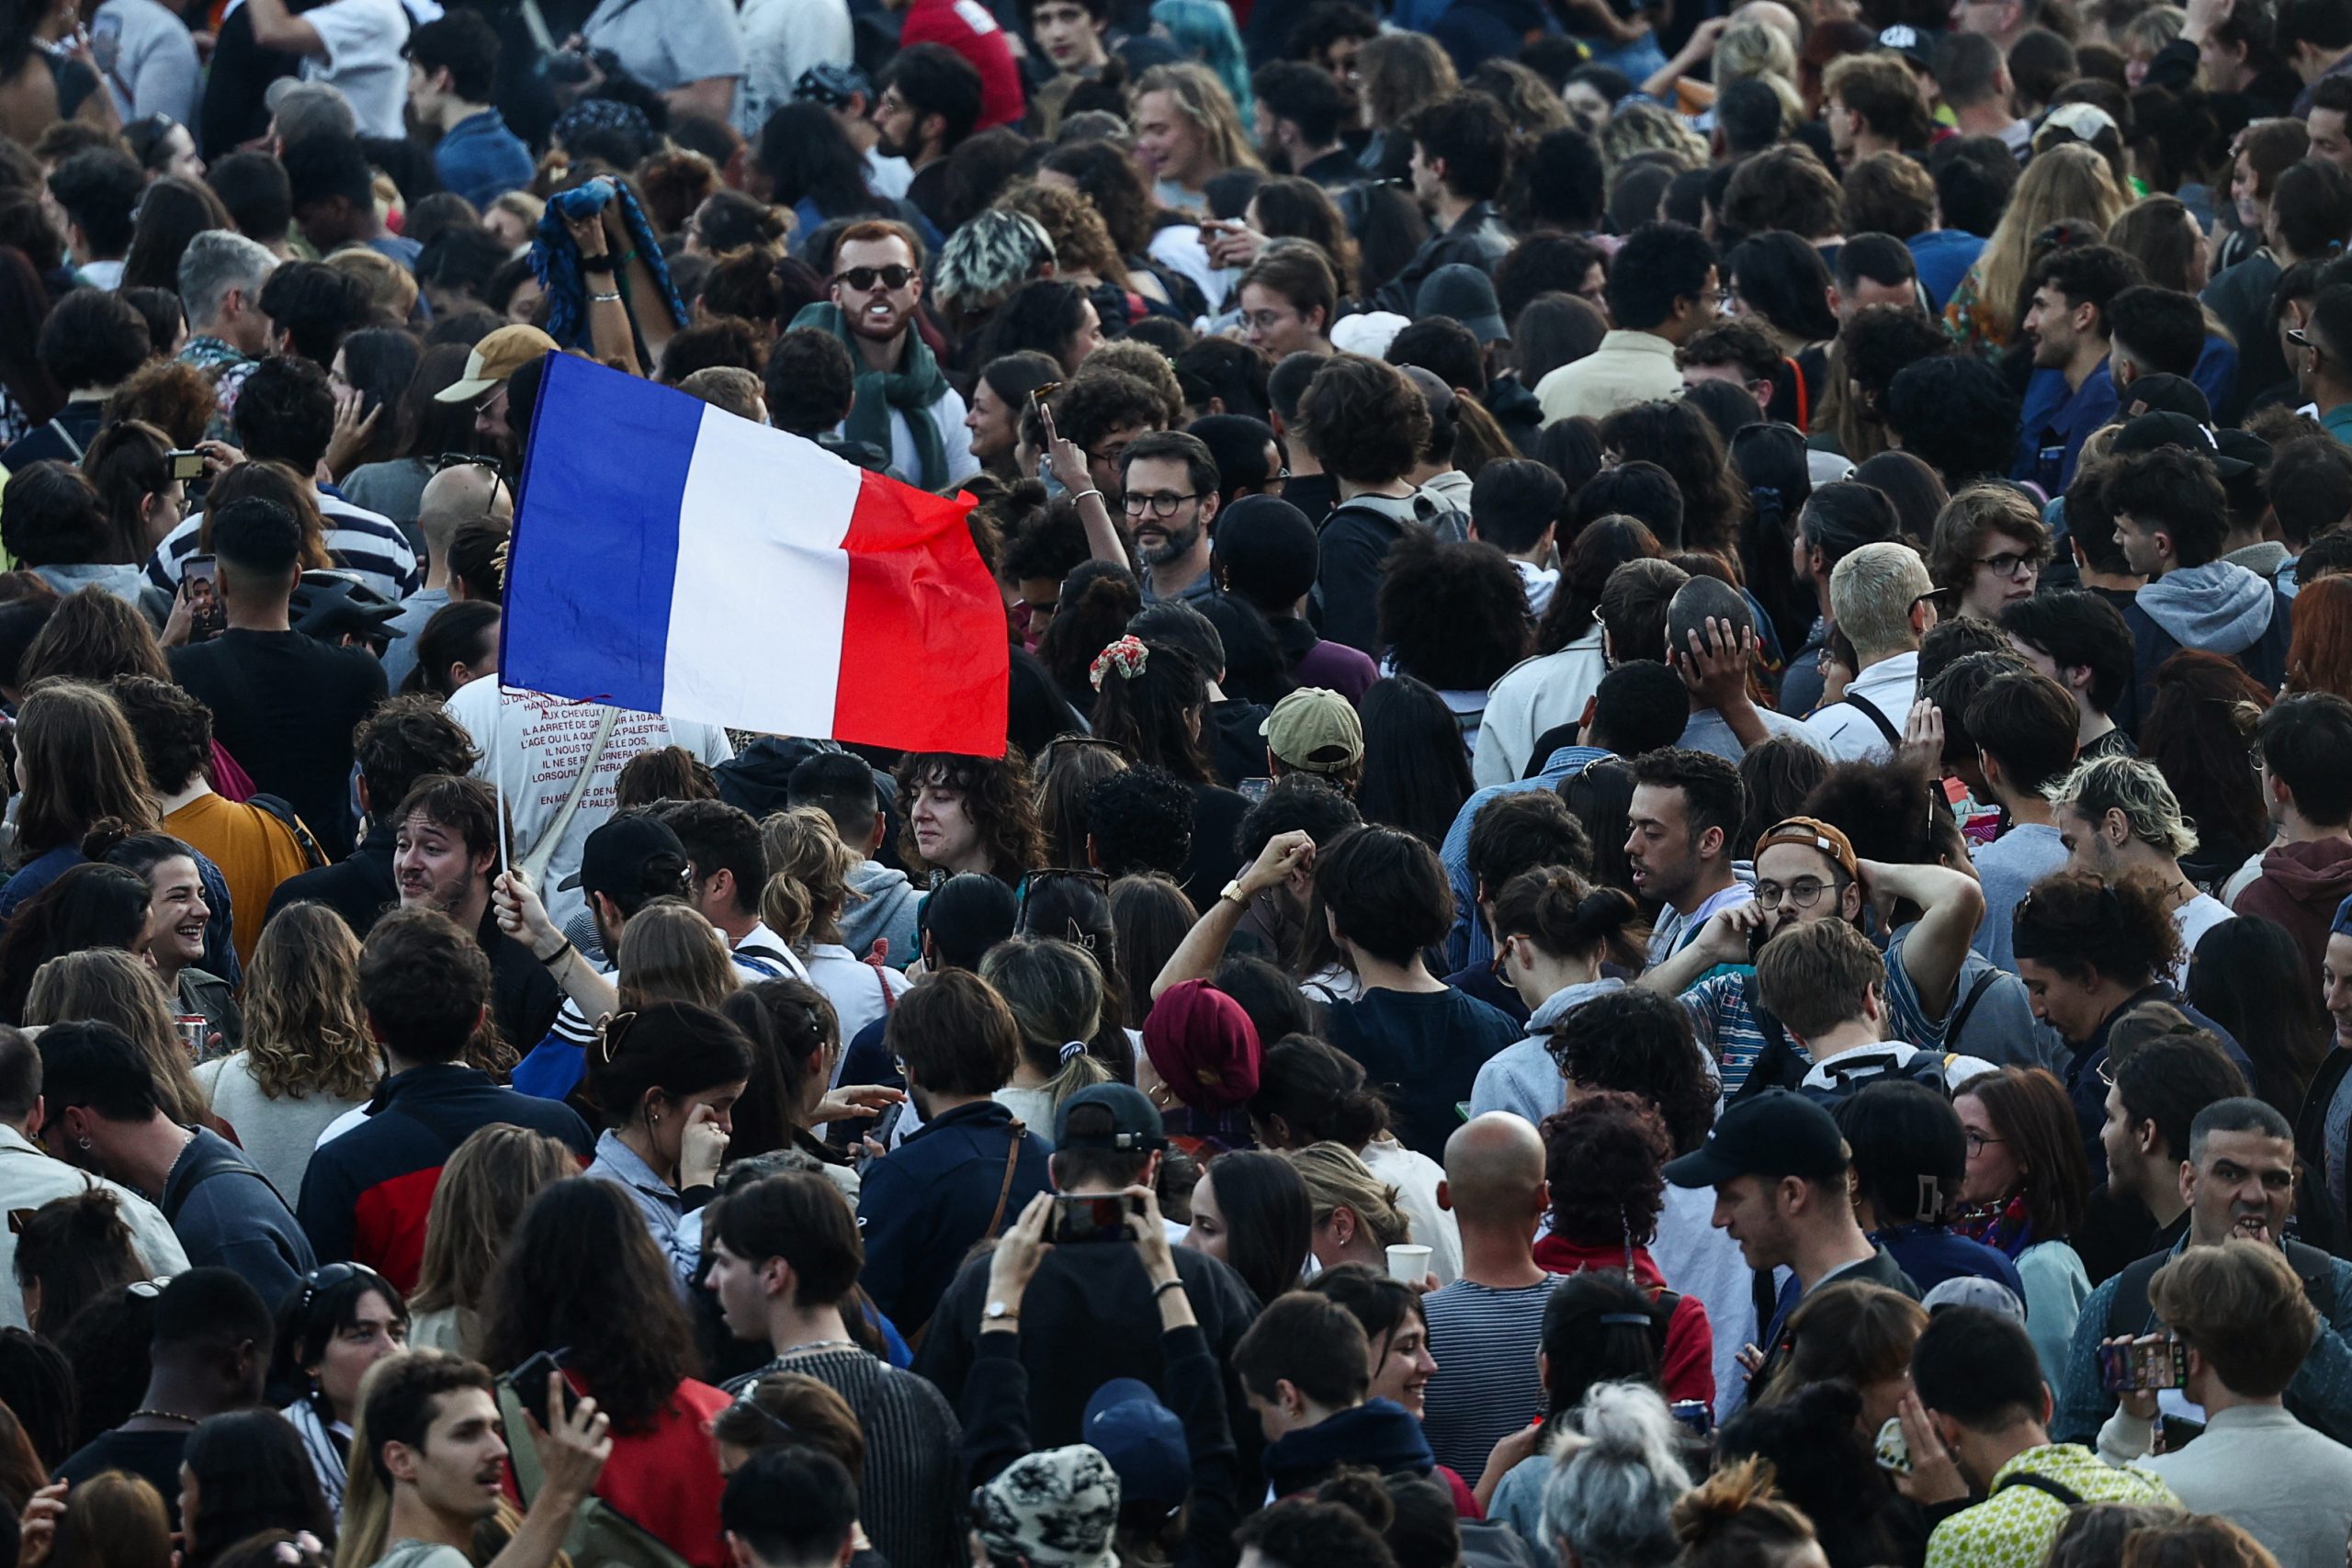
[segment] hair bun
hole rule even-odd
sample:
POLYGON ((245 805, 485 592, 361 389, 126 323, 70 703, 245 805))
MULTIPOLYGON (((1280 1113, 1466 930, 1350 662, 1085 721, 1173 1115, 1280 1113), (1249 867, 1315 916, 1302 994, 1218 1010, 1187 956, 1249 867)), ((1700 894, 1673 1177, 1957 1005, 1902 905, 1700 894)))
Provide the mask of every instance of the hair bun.
POLYGON ((1638 910, 1628 895, 1614 887, 1602 886, 1587 893, 1577 906, 1576 917, 1578 926, 1588 931, 1604 932, 1621 929, 1635 918, 1638 910))
POLYGON ((80 846, 80 852, 85 861, 101 862, 133 835, 131 827, 118 818, 107 817, 95 821, 84 835, 80 846))

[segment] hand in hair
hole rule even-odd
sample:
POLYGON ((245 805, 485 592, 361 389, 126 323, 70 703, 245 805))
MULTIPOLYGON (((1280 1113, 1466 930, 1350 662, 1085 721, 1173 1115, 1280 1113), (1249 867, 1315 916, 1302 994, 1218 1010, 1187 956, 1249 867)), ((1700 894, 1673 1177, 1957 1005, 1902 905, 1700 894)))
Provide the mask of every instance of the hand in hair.
POLYGON ((1942 776, 1945 728, 1942 710, 1933 702, 1922 696, 1915 702, 1907 716, 1897 760, 1901 766, 1925 769, 1931 777, 1942 776))
POLYGON ((1951 1453, 1940 1438, 1917 1393, 1906 1388, 1898 1404, 1898 1416, 1911 1463, 1909 1472, 1894 1477, 1897 1490, 1911 1501, 1923 1506, 1966 1500, 1972 1493, 1951 1453))
POLYGON ((58 1481, 36 1491, 28 1501, 19 1522, 20 1544, 17 1561, 21 1568, 40 1568, 49 1558, 54 1545, 58 1524, 65 1510, 69 1483, 58 1481))

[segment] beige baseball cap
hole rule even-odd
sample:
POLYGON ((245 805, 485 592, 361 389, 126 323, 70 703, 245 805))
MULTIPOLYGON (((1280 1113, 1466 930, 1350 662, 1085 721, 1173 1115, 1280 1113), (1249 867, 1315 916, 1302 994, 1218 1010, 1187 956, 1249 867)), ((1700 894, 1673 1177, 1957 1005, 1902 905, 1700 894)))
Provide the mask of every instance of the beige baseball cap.
POLYGON ((470 349, 463 377, 435 394, 435 400, 447 403, 470 401, 507 380, 516 370, 560 348, 554 338, 540 329, 525 323, 503 326, 485 335, 470 349))
POLYGON ((1340 773, 1362 761, 1364 746, 1362 724, 1356 710, 1342 695, 1331 690, 1307 687, 1291 692, 1276 704, 1260 728, 1274 757, 1288 768, 1318 773, 1340 773))

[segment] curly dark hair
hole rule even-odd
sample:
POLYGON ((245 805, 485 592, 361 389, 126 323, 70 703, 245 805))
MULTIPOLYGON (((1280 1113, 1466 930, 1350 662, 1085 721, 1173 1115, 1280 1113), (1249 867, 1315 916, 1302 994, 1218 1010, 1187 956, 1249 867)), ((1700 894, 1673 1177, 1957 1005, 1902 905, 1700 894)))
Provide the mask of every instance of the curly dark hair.
POLYGON ((2169 914, 2169 888, 2153 872, 2131 871, 2109 882, 2090 872, 2065 871, 2038 881, 2016 908, 2012 927, 2017 958, 2033 961, 2073 979, 2096 975, 2135 987, 2173 973, 2183 956, 2181 933, 2169 914))
MULTIPOLYGON (((1739 234, 1782 232, 1804 243, 1838 233, 1842 204, 1842 187, 1817 155, 1801 142, 1790 142, 1756 154, 1739 164, 1725 190, 1721 211, 1723 225, 1739 234)), ((1796 331, 1794 323, 1779 323, 1796 331)))
POLYGON ((1401 478, 1430 442, 1431 420, 1423 396, 1396 367, 1361 355, 1339 354, 1328 357, 1299 399, 1297 432, 1320 464, 1336 477, 1359 484, 1385 484, 1401 478))
POLYGON ((1164 768, 1145 764, 1124 769, 1092 784, 1085 800, 1085 828, 1101 870, 1114 880, 1126 875, 1159 872, 1173 877, 1181 874, 1190 852, 1193 829, 1193 796, 1181 781, 1164 768))
POLYGON ((1683 502, 1684 545, 1730 556, 1750 506, 1747 484, 1730 461, 1724 441, 1711 421, 1693 404, 1679 400, 1659 400, 1620 410, 1600 423, 1600 436, 1603 447, 1626 462, 1645 461, 1661 467, 1676 482, 1683 502))
POLYGON ((441 698, 428 694, 394 696, 375 709, 356 729, 353 739, 354 752, 370 814, 392 813, 418 780, 433 774, 466 775, 481 759, 467 731, 448 716, 441 698))
POLYGON ((1939 844, 1933 828, 1929 795, 1938 793, 1924 766, 1882 761, 1836 763, 1805 798, 1803 812, 1836 826, 1847 835, 1858 858, 1896 864, 1932 863, 1939 844))
MULTIPOLYGON (((894 773, 901 812, 909 811, 918 790, 929 784, 960 792, 989 851, 991 869, 1001 881, 1015 885, 1030 870, 1044 863, 1044 841, 1026 761, 1017 749, 1010 749, 999 759, 943 752, 908 753, 894 773)), ((932 869, 918 853, 910 820, 901 832, 899 850, 906 865, 918 871, 932 869)))
POLYGON ((1914 362, 1898 370, 1888 384, 1883 401, 1883 418, 1905 448, 1935 468, 1949 491, 1955 492, 1981 478, 2004 476, 2014 459, 2014 443, 2020 414, 2020 401, 1990 364, 1975 357, 1945 354, 1914 362))
POLYGON ((1663 1165, 1674 1154, 1659 1110, 1640 1095, 1620 1089, 1590 1093, 1568 1109, 1546 1117, 1542 1125, 1552 1203, 1551 1228, 1575 1244, 1587 1246, 1623 1238, 1639 1247, 1654 1239, 1664 1200, 1663 1165))
POLYGON ((111 680, 107 688, 130 728, 149 779, 159 790, 174 794, 190 779, 206 769, 210 761, 211 714, 202 703, 177 684, 146 676, 127 674, 111 680))
POLYGON ((1119 426, 1133 424, 1150 431, 1165 427, 1167 409, 1159 392, 1140 378, 1117 370, 1097 368, 1071 378, 1053 399, 1050 405, 1057 432, 1088 453, 1119 426))
POLYGON ((1069 177, 1099 213, 1122 255, 1136 256, 1145 252, 1155 231, 1151 190, 1126 152, 1111 141, 1093 140, 1058 144, 1046 155, 1040 167, 1069 177))
POLYGON ((1510 559, 1495 546, 1478 541, 1442 542, 1432 531, 1408 530, 1388 555, 1376 601, 1380 638, 1392 651, 1396 668, 1440 690, 1485 691, 1527 655, 1529 644, 1524 590, 1510 559))
POLYGON ((673 1271, 629 1200, 615 1183, 580 1176, 553 1182, 535 1196, 519 1219, 493 1279, 483 1312, 482 1355, 495 1365, 513 1368, 548 1347, 569 1347, 567 1364, 622 1433, 646 1431, 673 1404, 678 1386, 698 1370, 688 1317, 677 1295, 673 1271), (582 1277, 598 1280, 594 1292, 576 1289, 582 1277))
POLYGON ((1700 1147, 1713 1124, 1720 1087, 1702 1066, 1688 1013, 1676 999, 1634 986, 1600 995, 1570 1010, 1552 1032, 1549 1050, 1564 1077, 1584 1089, 1623 1090, 1656 1106, 1678 1154, 1700 1147))
POLYGON ((1899 304, 1869 305, 1855 312, 1839 330, 1838 355, 1847 374, 1860 387, 1865 404, 1878 410, 1896 373, 1917 361, 1948 355, 1951 349, 1951 339, 1919 310, 1899 304))

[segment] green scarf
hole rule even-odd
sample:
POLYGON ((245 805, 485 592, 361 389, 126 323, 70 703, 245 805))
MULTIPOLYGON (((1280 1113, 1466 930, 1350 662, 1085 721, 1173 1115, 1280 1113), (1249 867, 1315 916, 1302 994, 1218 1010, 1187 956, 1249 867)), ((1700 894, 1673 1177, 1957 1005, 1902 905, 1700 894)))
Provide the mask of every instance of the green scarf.
POLYGON ((889 373, 869 370, 838 306, 821 300, 805 307, 793 318, 792 328, 812 328, 831 333, 843 343, 858 370, 854 382, 854 395, 844 430, 848 438, 870 444, 888 456, 894 448, 889 413, 894 410, 904 413, 921 464, 920 486, 932 491, 942 488, 950 480, 942 435, 929 410, 950 389, 930 349, 910 322, 899 369, 889 373))

